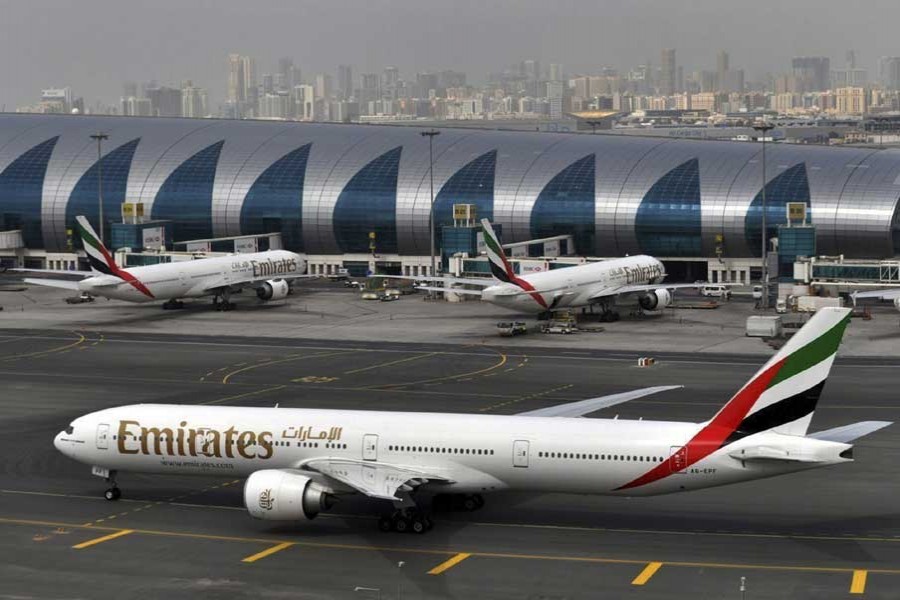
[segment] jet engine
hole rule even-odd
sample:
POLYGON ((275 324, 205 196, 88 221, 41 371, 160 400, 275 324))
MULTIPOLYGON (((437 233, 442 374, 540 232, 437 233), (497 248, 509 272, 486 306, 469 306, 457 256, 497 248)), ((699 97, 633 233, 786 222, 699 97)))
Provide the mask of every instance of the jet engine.
POLYGON ((264 301, 275 300, 279 300, 285 298, 289 293, 289 285, 286 280, 281 279, 265 281, 257 289, 257 295, 259 299, 264 301))
POLYGON ((899 296, 894 299, 893 303, 896 309, 900 310, 900 296, 899 296))
POLYGON ((329 510, 333 505, 334 499, 323 487, 306 476, 289 470, 268 469, 255 472, 248 477, 244 487, 244 503, 252 517, 265 520, 292 521, 315 518, 320 512, 329 510))
POLYGON ((639 304, 642 309, 649 311, 663 309, 670 305, 672 301, 672 294, 666 289, 661 288, 650 292, 640 297, 639 304))

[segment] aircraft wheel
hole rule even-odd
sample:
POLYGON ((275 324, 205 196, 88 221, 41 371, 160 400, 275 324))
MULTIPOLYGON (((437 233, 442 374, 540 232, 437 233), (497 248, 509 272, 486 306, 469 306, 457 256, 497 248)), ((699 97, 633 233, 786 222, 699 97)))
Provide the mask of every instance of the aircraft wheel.
POLYGON ((118 500, 121 496, 121 492, 118 487, 113 487, 108 489, 104 493, 104 498, 108 501, 114 501, 118 500))
POLYGON ((421 517, 417 517, 410 522, 410 529, 411 533, 420 534, 424 534, 427 530, 427 526, 425 522, 421 517))
POLYGON ((480 506, 475 496, 473 495, 467 495, 462 501, 462 505, 464 510, 470 512, 477 510, 480 506))
POLYGON ((389 532, 393 529, 392 519, 388 516, 381 516, 378 520, 378 527, 380 531, 385 532, 389 532))
POLYGON ((410 521, 404 517, 400 516, 394 518, 392 524, 394 531, 398 533, 406 533, 410 528, 410 521))

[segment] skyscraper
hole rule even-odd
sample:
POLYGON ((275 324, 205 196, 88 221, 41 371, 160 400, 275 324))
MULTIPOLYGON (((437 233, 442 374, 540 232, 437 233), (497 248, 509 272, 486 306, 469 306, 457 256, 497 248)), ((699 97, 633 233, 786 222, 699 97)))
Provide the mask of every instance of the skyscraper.
POLYGON ((882 86, 888 90, 900 90, 900 57, 896 56, 884 56, 878 59, 879 80, 882 86))
POLYGON ((188 80, 182 83, 181 95, 182 101, 182 116, 190 118, 201 118, 209 115, 207 93, 205 89, 193 85, 192 81, 188 80))
POLYGON ((659 94, 663 96, 669 96, 677 92, 676 85, 677 70, 676 67, 676 49, 663 49, 661 53, 661 62, 659 88, 659 94))
POLYGON ((727 73, 729 69, 729 57, 728 53, 721 49, 717 54, 717 87, 718 91, 726 91, 726 83, 727 73))
POLYGON ((799 87, 798 92, 802 93, 827 90, 830 86, 830 59, 827 57, 817 57, 794 57, 792 60, 792 71, 799 87))
POLYGON ((352 67, 349 65, 339 65, 338 68, 337 82, 339 99, 348 100, 353 94, 353 86, 352 67))
POLYGON ((316 74, 315 83, 315 95, 316 99, 325 99, 330 98, 332 91, 332 80, 330 75, 324 73, 316 74))

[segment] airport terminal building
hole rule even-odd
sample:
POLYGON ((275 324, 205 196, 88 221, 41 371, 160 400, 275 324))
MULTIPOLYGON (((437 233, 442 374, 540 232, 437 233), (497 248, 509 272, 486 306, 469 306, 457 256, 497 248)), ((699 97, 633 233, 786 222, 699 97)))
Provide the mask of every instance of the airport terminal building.
MULTIPOLYGON (((0 123, 0 232, 21 231, 19 257, 66 251, 76 214, 98 221, 98 175, 101 167, 106 222, 119 221, 122 202, 142 203, 148 218, 171 221, 175 241, 281 232, 284 246, 334 264, 373 255, 388 262, 429 255, 429 141, 423 128, 257 121, 1 114, 0 123), (107 133, 100 165, 92 133, 107 133)), ((453 225, 453 204, 475 204, 478 219, 487 217, 501 226, 504 243, 571 234, 578 254, 605 257, 644 253, 675 261, 751 261, 760 257, 763 193, 762 144, 596 135, 444 128, 433 140, 435 225, 453 225)), ((815 230, 817 253, 881 259, 900 254, 900 151, 768 144, 766 166, 767 230, 785 223, 787 202, 805 203, 815 230)), ((0 251, 9 257, 9 240, 0 251)))

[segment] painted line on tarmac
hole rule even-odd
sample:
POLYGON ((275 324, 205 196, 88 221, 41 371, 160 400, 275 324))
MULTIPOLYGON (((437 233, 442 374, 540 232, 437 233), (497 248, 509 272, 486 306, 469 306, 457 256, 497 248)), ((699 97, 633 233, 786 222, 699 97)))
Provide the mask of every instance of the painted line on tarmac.
POLYGON ((636 586, 641 586, 645 585, 662 566, 663 562, 649 562, 646 566, 631 583, 636 586))
MULTIPOLYGON (((464 552, 421 548, 316 542, 290 542, 293 546, 325 549, 391 552, 437 556, 453 556, 464 554, 474 557, 519 560, 550 561, 595 564, 647 565, 647 560, 608 557, 509 553, 505 552, 464 552)), ((91 526, 55 521, 8 518, 0 517, 0 524, 110 531, 112 535, 88 541, 96 543, 128 534, 141 534, 151 536, 219 541, 250 542, 277 545, 287 542, 283 539, 277 539, 207 534, 190 532, 147 529, 124 529, 99 526, 91 526)), ((851 567, 798 565, 780 565, 753 563, 707 562, 699 561, 666 561, 666 565, 672 567, 760 570, 765 571, 826 573, 855 573, 861 569, 851 567)), ((865 572, 889 575, 900 575, 900 569, 883 569, 869 569, 865 572)))
POLYGON ((427 572, 428 575, 439 575, 452 568, 471 556, 471 553, 457 553, 456 555, 436 566, 427 572))
POLYGON ((436 352, 431 352, 407 358, 391 361, 353 370, 345 371, 344 374, 353 374, 363 372, 380 368, 413 361, 437 355, 442 353, 436 352))
POLYGON ((241 562, 246 563, 253 563, 261 559, 296 545, 294 542, 284 542, 273 546, 255 554, 243 558, 241 562))
POLYGON ((269 387, 253 391, 205 402, 202 402, 201 405, 212 405, 221 404, 226 402, 260 395, 280 390, 286 388, 286 385, 277 385, 275 386, 269 387))
POLYGON ((500 357, 500 360, 492 366, 474 371, 441 377, 409 382, 403 382, 391 384, 385 384, 368 387, 367 389, 393 390, 399 387, 405 387, 415 385, 420 385, 442 383, 461 379, 467 377, 473 377, 485 374, 500 368, 504 366, 508 360, 508 356, 498 350, 493 351, 500 357))
POLYGON ((345 350, 292 356, 286 358, 257 363, 237 369, 226 374, 222 379, 221 384, 229 384, 229 379, 241 373, 267 366, 312 358, 321 358, 352 353, 345 350))
POLYGON ((92 539, 72 546, 73 549, 83 549, 131 534, 135 532, 134 530, 124 529, 111 534, 92 539))
POLYGON ((66 352, 77 347, 86 341, 87 341, 87 337, 81 333, 76 331, 72 331, 79 339, 74 342, 55 348, 28 353, 8 355, 0 357, 0 361, 11 361, 26 358, 35 358, 56 353, 66 352))
POLYGON ((860 595, 865 593, 867 577, 868 572, 865 570, 854 570, 853 572, 849 594, 860 595))

